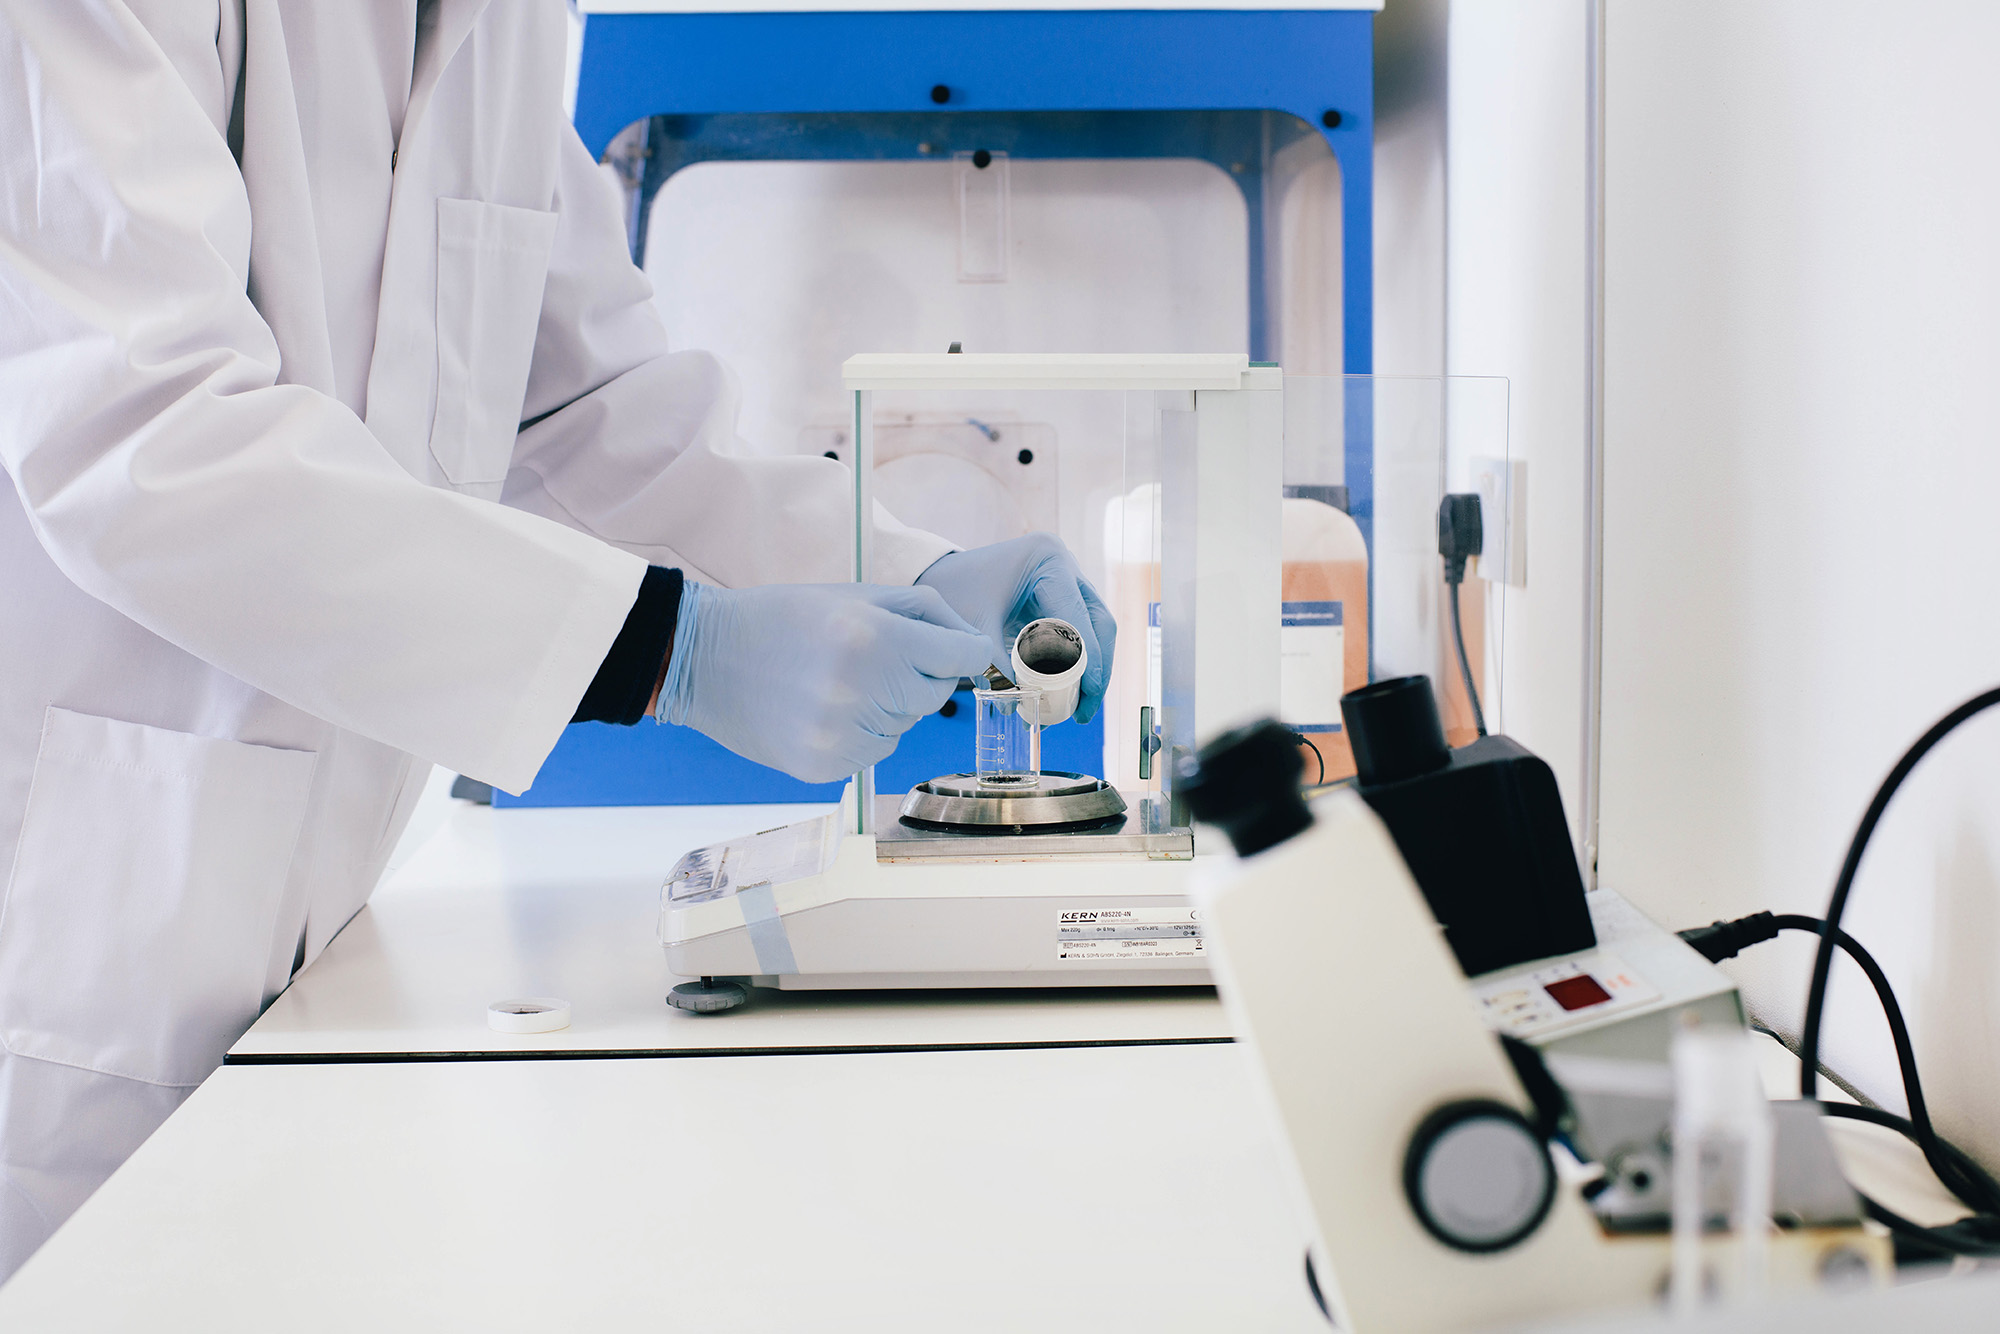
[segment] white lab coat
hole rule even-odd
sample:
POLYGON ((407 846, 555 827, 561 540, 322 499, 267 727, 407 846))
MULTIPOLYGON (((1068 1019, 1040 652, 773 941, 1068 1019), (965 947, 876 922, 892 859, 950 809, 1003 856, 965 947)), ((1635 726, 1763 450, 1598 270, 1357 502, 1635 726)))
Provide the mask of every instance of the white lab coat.
MULTIPOLYGON (((9 868, 0 935, 0 1273, 10 1272, 217 1064, 233 1039, 366 900, 432 761, 515 792, 530 784, 620 627, 648 561, 724 584, 845 580, 851 569, 851 510, 845 469, 821 458, 745 458, 734 447, 732 386, 712 357, 668 350, 644 279, 628 262, 617 196, 562 117, 562 0, 0 0, 0 455, 12 484, 0 498, 0 852, 9 868)), ((874 578, 907 583, 948 545, 880 518, 874 578)))

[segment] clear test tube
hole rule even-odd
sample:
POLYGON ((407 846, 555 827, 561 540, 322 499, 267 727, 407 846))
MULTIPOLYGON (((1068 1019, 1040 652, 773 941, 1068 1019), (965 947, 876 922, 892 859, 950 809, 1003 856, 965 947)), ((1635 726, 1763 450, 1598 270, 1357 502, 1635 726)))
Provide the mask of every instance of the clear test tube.
POLYGON ((975 688, 975 774, 980 787, 998 790, 1033 788, 1039 783, 1042 690, 1030 686, 1007 690, 975 688))
POLYGON ((1674 1078, 1672 1252, 1669 1295, 1671 1310, 1685 1317, 1699 1310, 1714 1292, 1728 1302, 1754 1301, 1763 1294, 1767 1281, 1774 1175, 1772 1120, 1748 1033, 1732 1027, 1686 1028, 1674 1038, 1671 1057, 1674 1078), (1728 1274, 1709 1275, 1702 1241, 1718 1212, 1729 1221, 1728 1274))

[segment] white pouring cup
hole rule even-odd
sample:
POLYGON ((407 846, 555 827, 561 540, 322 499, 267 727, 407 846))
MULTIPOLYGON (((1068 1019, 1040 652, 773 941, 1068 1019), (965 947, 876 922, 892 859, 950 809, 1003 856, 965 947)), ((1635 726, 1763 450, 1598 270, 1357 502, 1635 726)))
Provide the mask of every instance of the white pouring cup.
POLYGON ((1019 685, 1037 687, 1043 691, 1039 720, 1044 727, 1070 719, 1078 704, 1082 676, 1087 666, 1087 652, 1082 637, 1073 625, 1058 618, 1047 617, 1030 622, 1017 634, 1011 651, 1012 677, 1019 685))

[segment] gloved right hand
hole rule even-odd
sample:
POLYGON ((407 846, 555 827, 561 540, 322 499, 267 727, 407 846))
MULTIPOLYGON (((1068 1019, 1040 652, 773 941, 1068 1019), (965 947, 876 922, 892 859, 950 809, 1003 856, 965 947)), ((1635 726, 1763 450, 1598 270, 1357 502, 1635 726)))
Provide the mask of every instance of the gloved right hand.
POLYGON ((901 734, 943 705, 962 677, 976 675, 988 665, 993 651, 988 639, 949 608, 943 597, 928 588, 867 585, 771 585, 733 590, 688 581, 684 586, 671 656, 656 711, 660 720, 693 727, 738 754, 812 783, 839 779, 889 756, 901 734))

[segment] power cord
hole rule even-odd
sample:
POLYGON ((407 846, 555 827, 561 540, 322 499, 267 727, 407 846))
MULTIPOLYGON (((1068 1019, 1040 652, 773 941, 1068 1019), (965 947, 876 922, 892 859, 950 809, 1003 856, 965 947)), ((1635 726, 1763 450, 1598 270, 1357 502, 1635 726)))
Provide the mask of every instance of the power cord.
POLYGON ((1460 592, 1469 560, 1481 554, 1483 547, 1483 525, 1479 495, 1471 493, 1451 493, 1443 496, 1438 513, 1438 551, 1444 562, 1444 574, 1457 659, 1478 736, 1488 735, 1465 644, 1460 603, 1460 592))
MULTIPOLYGON (((1888 978, 1874 957, 1843 929, 1836 934, 1837 945, 1864 973, 1879 999, 1891 1035, 1911 1115, 1907 1119, 1877 1108, 1834 1103, 1821 1104, 1826 1114, 1864 1121, 1898 1131, 1917 1145, 1942 1184, 1975 1212, 1973 1216, 1935 1230, 1905 1219, 1864 1194, 1861 1199, 1868 1214, 1912 1244, 1927 1250, 1973 1255, 2000 1255, 2000 1183, 1959 1149, 1937 1134, 1932 1125, 1906 1021, 1888 978)), ((1734 957, 1743 949, 1791 930, 1824 936, 1824 920, 1806 915, 1761 913, 1680 932, 1680 937, 1713 963, 1734 957)))
MULTIPOLYGON (((2000 1256, 2000 1218, 1992 1205, 1980 1206, 1967 1197, 1966 1191, 1953 1186, 1951 1191, 1975 1211, 1966 1217, 1940 1227, 1926 1227, 1901 1216, 1865 1194, 1860 1195, 1866 1213, 1914 1249, 1926 1253, 1986 1258, 2000 1256)), ((1880 1109, 1850 1103, 1821 1103, 1823 1114, 1880 1125, 1922 1144, 1911 1121, 1880 1109)), ((1977 1163, 1948 1141, 1933 1136, 1933 1147, 1955 1163, 1962 1174, 1982 1176, 1990 1187, 1996 1184, 1977 1163)))
POLYGON ((1293 735, 1297 741, 1310 749, 1314 755, 1318 765, 1318 775, 1312 787, 1326 783, 1326 766, 1324 756, 1317 746, 1306 733, 1294 730, 1293 735))
POLYGON ((1938 1135, 1930 1120, 1902 1012, 1879 965, 1840 926, 1865 849, 1893 797, 1919 762, 1959 725, 2000 702, 2000 687, 1977 694, 1933 724, 1901 757, 1876 792, 1856 830, 1834 888, 1825 919, 1761 914, 1683 934, 1702 952, 1717 960, 1790 927, 1814 931, 1820 938, 1808 994, 1799 1051, 1801 1096, 1811 1100, 1817 1093, 1819 1049, 1832 956, 1837 947, 1846 950, 1874 985, 1891 1028, 1911 1113, 1908 1119, 1877 1109, 1831 1103, 1822 1105, 1827 1114, 1865 1121, 1898 1131, 1918 1146, 1940 1181, 1973 1211, 1972 1216, 1938 1228, 1921 1227, 1863 1196, 1867 1212, 1909 1244, 1951 1254, 2000 1257, 2000 1183, 1958 1148, 1938 1135))
POLYGON ((1974 696, 1933 725, 1897 762, 1874 796, 1852 840, 1829 903, 1808 994, 1801 1041, 1801 1097, 1812 1098, 1816 1092, 1819 1043, 1829 973, 1841 921, 1865 850, 1891 799, 1912 770, 1944 737, 1973 716, 2000 702, 2000 687, 1974 696))
MULTIPOLYGON (((1977 694, 1933 724, 1903 755, 1881 784, 1858 826, 1830 898, 1808 994, 1800 1045, 1801 1097, 1812 1098, 1817 1090, 1819 1047, 1830 968, 1846 906, 1866 848, 1891 799, 1916 766, 1944 737, 1968 720, 2000 702, 2000 687, 1977 694)), ((1939 1176, 1976 1214, 1944 1228, 1919 1228, 1902 1218, 1890 1223, 1890 1212, 1871 1203, 1871 1213, 1900 1234, 1951 1253, 1988 1256, 2000 1254, 2000 1189, 1971 1159, 1936 1135, 1925 1110, 1922 1124, 1913 1119, 1920 1105, 1913 1103, 1909 1133, 1935 1168, 1942 1157, 1961 1167, 1960 1173, 1939 1176)), ((1876 1122, 1902 1131, 1892 1114, 1880 1113, 1891 1120, 1876 1122)))
MULTIPOLYGON (((1884 970, 1868 951, 1843 929, 1837 933, 1837 945, 1861 969, 1878 996, 1891 1036, 1913 1122, 1926 1134, 1933 1134, 1912 1044, 1902 1010, 1884 970)), ((1690 929, 1677 934, 1713 963, 1735 957, 1743 949, 1774 938, 1786 930, 1823 934, 1824 920, 1801 914, 1776 915, 1761 911, 1739 919, 1690 929)))

